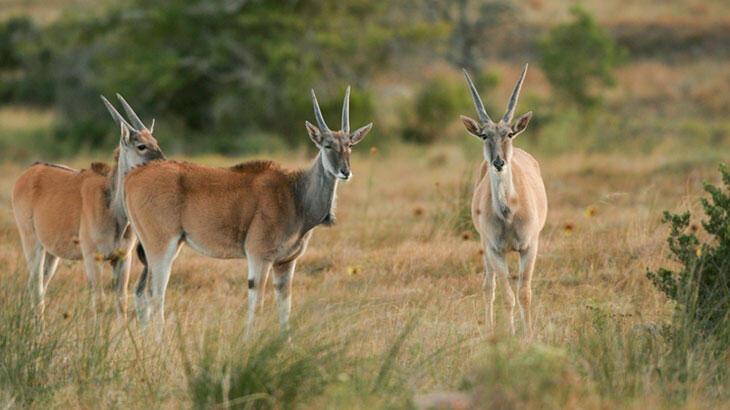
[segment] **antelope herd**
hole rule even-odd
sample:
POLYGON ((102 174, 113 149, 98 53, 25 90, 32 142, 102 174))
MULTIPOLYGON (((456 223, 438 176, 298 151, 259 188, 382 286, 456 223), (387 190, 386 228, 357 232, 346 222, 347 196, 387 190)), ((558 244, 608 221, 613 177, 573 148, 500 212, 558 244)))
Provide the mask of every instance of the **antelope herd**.
MULTIPOLYGON (((159 331, 163 330, 165 294, 174 261, 184 243, 201 254, 220 259, 248 259, 248 313, 246 331, 249 337, 254 329, 255 313, 269 274, 272 270, 281 331, 286 334, 291 308, 291 287, 297 260, 304 252, 316 226, 333 226, 337 184, 352 177, 350 158, 352 147, 362 140, 372 128, 372 123, 350 131, 349 86, 345 93, 340 131, 331 130, 325 121, 313 89, 311 95, 317 125, 305 121, 305 129, 319 152, 309 168, 290 171, 271 161, 251 161, 224 169, 166 159, 153 134, 154 120, 148 129, 123 97, 117 96, 128 117, 127 121, 106 98, 100 97, 120 130, 119 147, 115 150, 113 167, 93 162, 89 170, 78 170, 62 165, 36 162, 18 178, 12 193, 13 210, 29 272, 28 288, 42 316, 46 290, 60 259, 83 260, 94 310, 102 291, 99 282, 99 262, 108 261, 112 268, 120 316, 126 315, 127 291, 133 248, 144 266, 136 288, 136 314, 142 327, 155 320, 159 331)), ((467 131, 482 140, 484 157, 475 186, 471 214, 484 250, 486 321, 489 331, 494 329, 495 276, 503 278, 511 333, 515 334, 514 309, 517 300, 528 335, 531 328, 530 312, 531 286, 540 233, 546 221, 547 199, 538 163, 529 153, 513 147, 512 140, 526 128, 533 113, 529 112, 512 121, 527 68, 526 64, 510 98, 505 115, 496 123, 490 117, 468 73, 464 72, 479 119, 461 116, 467 131), (510 252, 519 252, 518 301, 511 286, 506 256, 510 252)))

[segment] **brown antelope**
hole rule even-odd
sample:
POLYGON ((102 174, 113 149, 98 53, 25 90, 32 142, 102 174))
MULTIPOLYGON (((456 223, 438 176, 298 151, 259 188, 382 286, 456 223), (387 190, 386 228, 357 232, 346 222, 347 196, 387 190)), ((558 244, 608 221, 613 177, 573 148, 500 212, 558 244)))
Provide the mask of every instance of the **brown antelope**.
POLYGON ((331 131, 325 122, 313 90, 312 97, 317 126, 304 122, 309 136, 320 151, 309 170, 288 171, 271 161, 253 161, 226 168, 215 168, 195 164, 170 161, 154 162, 131 171, 126 180, 126 208, 132 225, 146 251, 150 278, 141 277, 137 291, 138 311, 141 324, 146 324, 153 313, 160 322, 160 333, 164 322, 164 299, 172 264, 182 244, 186 243, 197 252, 218 259, 246 258, 248 262, 248 302, 247 335, 251 336, 260 291, 264 288, 269 272, 273 267, 275 291, 281 330, 286 334, 291 307, 291 285, 297 259, 303 254, 315 226, 334 224, 334 202, 338 180, 348 180, 351 176, 350 158, 351 147, 361 141, 371 129, 372 123, 350 132, 348 86, 342 113, 342 130, 331 131))
POLYGON ((60 259, 77 260, 83 259, 88 281, 92 291, 91 296, 92 307, 96 306, 96 300, 102 293, 99 281, 98 262, 107 261, 111 264, 118 301, 118 309, 123 315, 126 310, 126 291, 131 263, 130 254, 136 240, 129 226, 124 209, 124 175, 134 167, 164 157, 152 133, 155 123, 148 129, 121 96, 117 95, 134 126, 130 125, 103 96, 102 100, 121 130, 120 145, 115 151, 115 166, 110 169, 106 164, 93 163, 90 170, 77 170, 61 165, 42 163, 36 163, 21 175, 15 184, 12 195, 12 205, 30 275, 28 285, 35 302, 43 312, 44 295, 60 259))
POLYGON ((491 331, 494 327, 494 316, 493 309, 496 285, 495 274, 503 278, 511 334, 515 333, 514 322, 515 295, 510 284, 506 255, 511 252, 519 252, 519 277, 517 288, 519 295, 520 311, 529 336, 531 328, 530 304, 531 300, 531 281, 538 249, 539 235, 545 224, 547 212, 547 197, 538 162, 531 155, 519 148, 513 148, 513 139, 526 129, 533 112, 528 112, 511 123, 527 68, 526 64, 515 86, 504 116, 496 123, 491 120, 473 83, 465 69, 464 73, 479 117, 479 122, 465 116, 460 116, 467 131, 482 140, 484 160, 481 165, 472 202, 472 220, 480 235, 484 253, 485 277, 483 286, 486 304, 486 323, 491 331))

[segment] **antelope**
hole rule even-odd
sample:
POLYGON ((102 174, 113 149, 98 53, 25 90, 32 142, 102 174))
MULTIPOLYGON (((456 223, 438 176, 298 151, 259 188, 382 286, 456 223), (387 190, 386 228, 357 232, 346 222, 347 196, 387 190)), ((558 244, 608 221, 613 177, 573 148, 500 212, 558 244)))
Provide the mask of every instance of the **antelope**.
POLYGON ((471 212, 473 223, 480 235, 484 253, 485 275, 483 285, 486 307, 486 322, 490 332, 494 327, 494 305, 496 285, 495 273, 503 279, 511 333, 515 334, 514 319, 515 295, 511 286, 506 257, 509 252, 519 252, 519 273, 517 287, 521 317, 526 326, 527 334, 531 331, 530 305, 532 296, 531 283, 538 249, 539 235, 545 224, 547 212, 547 197, 538 162, 530 154, 519 148, 513 148, 513 139, 525 130, 532 116, 531 111, 521 116, 513 123, 513 117, 527 69, 526 64, 515 86, 503 117, 496 123, 489 117, 479 94, 467 71, 463 71, 480 121, 465 116, 460 117, 468 132, 482 140, 484 160, 480 167, 472 201, 471 212))
POLYGON ((274 273, 274 284, 281 334, 287 334, 291 305, 291 287, 297 259, 304 253, 315 227, 335 224, 334 207, 338 180, 349 180, 352 175, 350 163, 351 147, 361 141, 372 128, 372 122, 350 133, 348 86, 345 96, 340 131, 334 131, 327 127, 313 89, 311 94, 317 126, 305 121, 306 131, 319 152, 311 166, 305 170, 289 171, 272 161, 256 161, 243 163, 229 168, 217 168, 189 163, 170 161, 153 162, 131 171, 125 181, 127 213, 146 253, 150 277, 141 276, 136 292, 139 321, 145 327, 151 317, 159 321, 158 336, 164 329, 164 299, 172 265, 184 242, 198 253, 218 259, 248 259, 248 308, 246 326, 246 338, 252 335, 259 293, 264 287, 271 269, 274 273))
MULTIPOLYGON (((134 126, 128 123, 105 97, 101 97, 106 107, 121 130, 120 142, 114 156, 115 163, 113 169, 102 163, 92 163, 90 170, 78 170, 58 164, 36 163, 23 173, 16 182, 12 194, 12 206, 29 272, 28 286, 34 302, 42 314, 44 307, 44 298, 48 285, 56 270, 60 259, 82 260, 91 290, 91 300, 92 310, 96 311, 97 300, 103 293, 99 281, 99 262, 106 261, 111 265, 116 293, 118 298, 117 311, 123 315, 126 311, 127 286, 131 264, 130 253, 137 240, 130 228, 123 205, 124 191, 123 178, 132 168, 164 157, 153 134, 154 124, 148 129, 125 100, 117 95, 134 126)), ((139 247, 138 254, 143 258, 143 250, 139 247)))

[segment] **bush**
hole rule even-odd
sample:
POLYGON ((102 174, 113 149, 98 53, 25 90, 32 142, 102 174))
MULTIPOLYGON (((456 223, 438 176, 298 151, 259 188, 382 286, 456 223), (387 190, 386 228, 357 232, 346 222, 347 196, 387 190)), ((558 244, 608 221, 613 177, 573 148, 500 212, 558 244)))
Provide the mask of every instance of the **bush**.
POLYGON ((373 98, 365 91, 367 78, 386 65, 396 50, 392 47, 408 30, 390 19, 385 7, 387 0, 365 1, 230 2, 218 0, 125 0, 91 12, 79 11, 64 14, 62 18, 44 26, 35 25, 29 18, 16 18, 0 24, 0 102, 31 104, 53 107, 58 114, 54 144, 78 148, 107 148, 116 144, 116 133, 108 133, 113 127, 99 99, 99 94, 111 96, 118 92, 126 96, 146 122, 154 116, 163 125, 159 130, 174 130, 178 141, 188 138, 195 146, 230 154, 257 143, 229 139, 221 143, 220 135, 235 135, 239 138, 266 133, 277 135, 290 145, 308 144, 302 122, 313 117, 309 88, 316 88, 323 109, 338 119, 329 125, 338 127, 343 93, 347 84, 352 84, 352 125, 375 121, 373 98))
MULTIPOLYGON (((418 92, 411 106, 406 108, 406 112, 402 114, 404 118, 404 127, 402 131, 403 140, 424 144, 433 142, 444 137, 445 130, 458 119, 458 114, 466 112, 471 106, 471 100, 462 80, 457 82, 445 77, 437 76, 424 83, 418 92)), ((478 75, 476 81, 481 92, 485 94, 496 86, 498 79, 496 75, 490 73, 482 75, 478 75)))
POLYGON ((663 221, 672 225, 668 241, 672 257, 679 265, 677 270, 662 268, 656 271, 647 272, 648 277, 656 287, 677 304, 677 309, 682 318, 695 325, 704 334, 716 334, 727 330, 728 320, 730 316, 730 173, 725 165, 720 165, 724 189, 705 182, 705 190, 711 197, 701 199, 706 218, 701 225, 709 236, 708 240, 702 242, 698 236, 698 228, 690 223, 690 213, 672 214, 668 212, 664 213, 663 221))
POLYGON ((50 48, 43 40, 42 30, 26 17, 15 17, 0 24, 0 102, 6 102, 41 105, 46 105, 52 103, 54 96, 54 79, 52 67, 52 52, 50 48))
POLYGON ((607 32, 597 24, 593 17, 580 7, 573 7, 572 12, 575 21, 554 27, 540 44, 541 56, 541 66, 551 85, 566 102, 574 104, 579 108, 592 108, 600 103, 599 87, 614 85, 613 69, 624 60, 625 52, 617 46, 607 32))

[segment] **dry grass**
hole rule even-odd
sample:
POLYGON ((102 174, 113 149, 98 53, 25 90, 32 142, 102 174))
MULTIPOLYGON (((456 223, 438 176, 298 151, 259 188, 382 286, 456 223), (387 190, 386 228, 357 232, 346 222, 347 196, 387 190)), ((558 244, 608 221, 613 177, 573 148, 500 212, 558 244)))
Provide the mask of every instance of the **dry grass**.
POLYGON ((18 16, 29 16, 39 23, 47 23, 55 21, 66 13, 83 11, 88 12, 111 2, 107 0, 0 0, 0 20, 18 16))
POLYGON ((708 0, 651 1, 611 0, 607 1, 601 0, 583 0, 579 2, 571 0, 517 0, 516 3, 522 6, 525 11, 525 16, 529 21, 544 22, 553 22, 568 19, 570 8, 577 3, 585 8, 602 20, 636 20, 678 18, 685 18, 689 16, 710 21, 727 16, 730 12, 730 6, 727 2, 708 0))
MULTIPOLYGON (((496 360, 506 366, 531 366, 535 357, 562 372, 565 383, 527 398, 510 397, 509 384, 497 404, 528 405, 549 396, 572 408, 668 404, 672 397, 664 395, 650 374, 634 395, 607 394, 577 354, 583 346, 581 339, 599 311, 628 328, 662 323, 671 309, 645 278, 645 271, 665 263, 665 229, 659 224, 661 210, 694 207, 703 180, 715 181, 715 163, 680 152, 664 155, 564 155, 550 158, 539 153, 550 202, 550 211, 542 242, 534 284, 535 339, 528 348, 502 334, 491 340, 483 336, 480 249, 477 239, 456 231, 443 214, 453 211, 466 170, 478 163, 478 142, 469 140, 466 151, 457 146, 424 148, 405 146, 392 149, 387 156, 360 153, 353 161, 355 179, 339 188, 337 227, 317 230, 294 278, 294 321, 306 336, 294 340, 293 352, 327 342, 342 346, 346 367, 334 374, 335 381, 315 397, 298 398, 311 406, 406 406, 411 394, 462 387, 470 375, 486 373, 494 377, 495 370, 477 370, 483 361, 496 360), (357 385, 371 383, 395 342, 414 316, 415 326, 393 358, 395 390, 363 390, 357 385)), ((166 407, 189 405, 192 399, 179 349, 184 345, 191 356, 203 360, 206 349, 247 354, 240 336, 245 309, 245 262, 212 260, 185 249, 175 264, 167 298, 168 326, 163 347, 140 335, 133 320, 128 331, 109 311, 102 319, 112 323, 104 334, 85 310, 85 284, 81 263, 63 264, 51 285, 47 314, 49 339, 59 343, 53 355, 72 362, 48 364, 50 391, 37 399, 36 406, 139 406, 143 403, 166 407), (100 353, 89 359, 88 351, 100 353)), ((0 173, 0 276, 8 295, 21 287, 25 270, 10 207, 9 192, 22 167, 3 163, 0 173)), ((276 330, 272 290, 267 289, 262 324, 262 333, 276 330)), ((702 384, 689 389, 687 406, 709 399, 702 384)), ((17 392, 6 387, 0 400, 25 403, 17 392)), ((304 154, 280 156, 286 164, 307 164, 304 154)), ((233 161, 207 157, 202 162, 225 164, 233 161)), ((536 380, 550 377, 535 373, 536 380)))

